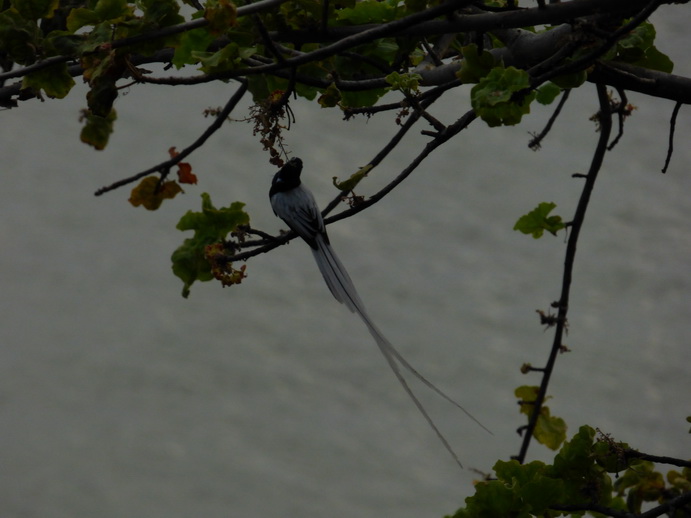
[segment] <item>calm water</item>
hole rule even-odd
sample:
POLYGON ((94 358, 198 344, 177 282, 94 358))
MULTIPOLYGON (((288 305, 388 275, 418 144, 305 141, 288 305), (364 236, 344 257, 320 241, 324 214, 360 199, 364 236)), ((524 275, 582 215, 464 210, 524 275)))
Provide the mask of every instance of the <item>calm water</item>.
MULTIPOLYGON (((95 152, 78 142, 78 110, 84 105, 82 88, 64 102, 24 103, 19 110, 2 112, 3 173, 0 271, 2 276, 0 378, 0 513, 4 517, 100 517, 355 516, 438 517, 454 511, 472 491, 473 469, 459 470, 401 390, 362 324, 331 298, 304 244, 296 242, 249 262, 246 283, 228 290, 214 284, 194 285, 189 301, 180 297, 181 284, 170 272, 169 255, 185 236, 173 227, 185 210, 199 210, 200 193, 208 190, 217 206, 245 200, 254 226, 273 233, 283 227, 270 211, 267 194, 272 173, 246 123, 231 123, 190 159, 201 182, 155 213, 130 207, 128 188, 96 199, 93 190, 165 159, 169 146, 185 147, 210 123, 199 115, 205 107, 222 105, 235 87, 217 84, 203 89, 134 89, 119 101, 116 132, 106 152, 95 152)), ((330 227, 333 242, 379 326, 410 360, 495 432, 491 437, 441 400, 416 387, 466 467, 489 471, 494 461, 518 453, 517 427, 523 424, 512 393, 517 385, 538 383, 538 376, 519 374, 521 363, 543 364, 552 336, 538 325, 537 314, 559 296, 564 237, 535 240, 511 231, 516 218, 542 201, 554 201, 567 220, 573 212, 582 183, 570 174, 586 171, 597 134, 588 118, 596 110, 594 86, 577 93, 538 154, 528 150, 529 131, 540 131, 551 110, 537 110, 519 127, 491 131, 479 123, 434 154, 405 184, 369 211, 330 227)), ((579 245, 567 344, 573 352, 560 357, 550 391, 552 412, 571 424, 569 435, 586 422, 647 452, 688 457, 689 332, 691 231, 689 113, 683 107, 677 129, 677 148, 668 175, 661 176, 672 104, 630 94, 637 107, 620 145, 606 159, 579 245)), ((392 134, 391 118, 342 124, 338 112, 296 105, 297 122, 287 143, 306 163, 304 177, 323 204, 335 194, 330 182, 365 164, 392 134)), ((399 154, 380 167, 359 194, 370 194, 389 181, 426 142, 412 134, 399 154)), ((678 15, 679 5, 664 20, 671 31, 659 46, 674 57, 679 75, 691 74, 678 15)), ((458 91, 432 112, 449 123, 467 109, 467 92, 458 91)), ((550 459, 550 452, 533 444, 529 458, 550 459)))

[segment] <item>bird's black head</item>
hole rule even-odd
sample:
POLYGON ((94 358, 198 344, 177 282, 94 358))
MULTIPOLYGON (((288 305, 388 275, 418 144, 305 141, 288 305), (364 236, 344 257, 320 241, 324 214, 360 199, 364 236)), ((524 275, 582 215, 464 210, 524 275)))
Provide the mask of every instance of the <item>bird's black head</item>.
POLYGON ((271 187, 270 196, 278 192, 284 192, 298 187, 301 183, 300 176, 303 164, 300 158, 294 157, 289 160, 274 176, 271 187))

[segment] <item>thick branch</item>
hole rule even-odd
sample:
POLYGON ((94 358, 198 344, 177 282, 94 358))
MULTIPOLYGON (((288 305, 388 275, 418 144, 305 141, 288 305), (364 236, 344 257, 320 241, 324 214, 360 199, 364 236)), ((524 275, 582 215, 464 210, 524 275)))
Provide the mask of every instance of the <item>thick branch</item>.
MULTIPOLYGON (((460 15, 451 20, 432 20, 396 31, 396 36, 406 36, 415 37, 462 32, 491 32, 499 29, 518 28, 539 25, 556 25, 570 22, 577 18, 602 14, 623 15, 635 13, 648 5, 651 0, 574 0, 550 5, 543 8, 538 7, 501 12, 460 15)), ((326 34, 309 31, 291 31, 270 33, 272 38, 293 43, 310 43, 322 41, 336 41, 380 26, 372 24, 330 28, 326 34)), ((665 4, 680 3, 673 0, 664 0, 659 3, 665 4)))
POLYGON ((593 71, 589 73, 588 81, 595 83, 602 83, 617 88, 634 91, 652 96, 676 101, 685 104, 691 104, 691 78, 648 69, 624 63, 606 62, 608 63, 597 63, 593 71))
MULTIPOLYGON (((546 23, 564 23, 559 27, 538 34, 512 29, 514 35, 504 48, 492 50, 495 56, 506 64, 526 69, 555 55, 558 50, 573 43, 573 38, 577 33, 571 23, 575 18, 603 14, 638 13, 654 4, 641 0, 580 0, 551 4, 543 8, 520 9, 506 12, 456 15, 448 20, 433 20, 440 15, 468 5, 469 1, 457 0, 452 3, 418 13, 386 24, 330 28, 327 34, 335 43, 276 62, 250 61, 251 66, 223 73, 191 77, 159 78, 143 77, 143 81, 161 84, 193 84, 256 74, 268 73, 288 78, 296 66, 338 54, 360 44, 387 36, 425 36, 453 31, 499 31, 507 28, 546 23)), ((598 63, 590 74, 589 81, 691 104, 691 79, 618 63, 598 63)), ((139 36, 112 42, 112 48, 119 48, 141 42, 142 38, 153 39, 193 29, 207 24, 203 18, 139 36)), ((454 79, 461 62, 457 61, 420 72, 423 86, 439 85, 454 79)), ((384 74, 380 77, 357 80, 335 80, 341 90, 363 90, 385 87, 384 74)), ((0 74, 0 80, 18 77, 41 68, 74 59, 69 56, 57 56, 21 69, 0 74)), ((306 41, 315 42, 323 39, 323 33, 313 32, 270 33, 272 38, 284 42, 302 38, 306 41)), ((163 49, 151 57, 133 55, 129 59, 132 64, 157 62, 168 63, 172 59, 173 49, 163 49)), ((14 106, 22 86, 19 82, 0 89, 0 106, 14 106)), ((243 16, 279 5, 280 0, 265 0, 238 8, 238 15, 243 16)), ((298 70, 295 76, 297 82, 325 89, 330 83, 325 79, 309 77, 298 70)), ((81 75, 83 71, 80 65, 72 65, 68 71, 73 76, 81 75)))

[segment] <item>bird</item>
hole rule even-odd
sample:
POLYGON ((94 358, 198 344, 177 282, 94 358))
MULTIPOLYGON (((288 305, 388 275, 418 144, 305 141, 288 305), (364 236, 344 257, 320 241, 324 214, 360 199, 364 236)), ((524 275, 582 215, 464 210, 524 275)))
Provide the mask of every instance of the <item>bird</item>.
POLYGON ((301 158, 293 157, 274 175, 269 193, 270 203, 274 213, 280 218, 301 238, 308 244, 325 282, 334 298, 361 318, 398 381, 457 464, 462 468, 462 464, 455 451, 441 432, 409 385, 401 370, 403 368, 429 388, 458 408, 485 430, 492 433, 464 408, 421 374, 404 358, 379 329, 370 317, 347 271, 331 246, 322 215, 311 191, 302 184, 301 177, 303 165, 301 158))

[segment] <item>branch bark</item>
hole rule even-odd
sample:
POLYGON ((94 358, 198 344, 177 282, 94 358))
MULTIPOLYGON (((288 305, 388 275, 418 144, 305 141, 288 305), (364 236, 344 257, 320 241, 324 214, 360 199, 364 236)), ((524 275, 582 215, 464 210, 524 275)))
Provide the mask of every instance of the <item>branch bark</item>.
POLYGON ((519 454, 515 458, 521 463, 525 462, 526 455, 544 403, 549 383, 557 358, 562 346, 562 339, 566 329, 572 276, 578 241, 596 179, 601 168, 608 145, 612 126, 612 113, 610 101, 606 87, 599 83, 596 87, 600 109, 598 121, 600 126, 600 135, 574 216, 570 226, 570 232, 566 249, 562 281, 561 294, 557 304, 558 308, 556 320, 554 340, 547 363, 543 371, 543 375, 537 397, 533 404, 533 408, 528 425, 524 430, 523 440, 519 454))

